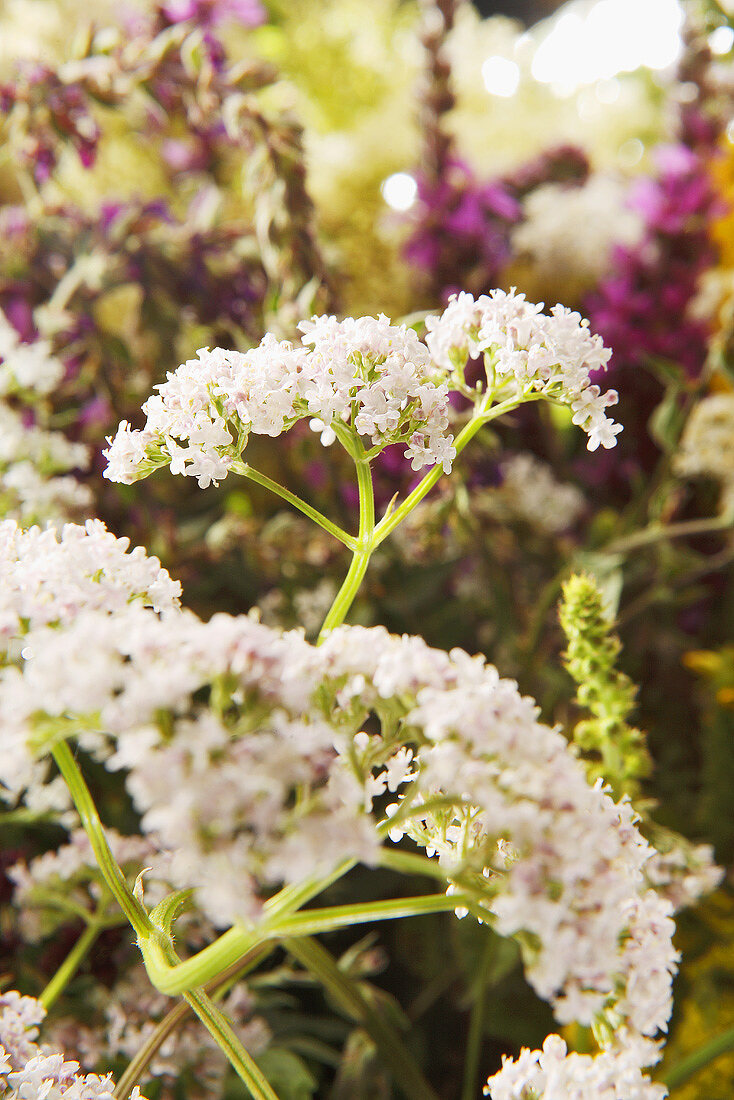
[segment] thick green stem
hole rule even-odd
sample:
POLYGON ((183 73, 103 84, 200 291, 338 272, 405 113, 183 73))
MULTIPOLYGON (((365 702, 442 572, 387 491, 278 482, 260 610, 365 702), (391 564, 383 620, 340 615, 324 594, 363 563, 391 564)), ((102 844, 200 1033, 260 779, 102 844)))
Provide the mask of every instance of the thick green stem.
POLYGON ((352 551, 356 550, 357 540, 313 507, 289 490, 264 474, 256 470, 246 463, 237 460, 232 466, 232 470, 269 490, 299 510, 323 529, 334 536, 352 551))
POLYGON ((67 785, 88 837, 101 872, 111 892, 141 941, 147 940, 155 931, 145 909, 129 888, 122 872, 110 849, 94 802, 69 746, 65 741, 52 748, 52 755, 67 785))
POLYGON ((277 921, 289 916, 349 871, 355 864, 355 860, 344 860, 327 876, 285 888, 265 903, 263 921, 257 929, 231 928, 212 943, 187 960, 172 965, 161 945, 153 938, 140 944, 151 983, 161 992, 168 995, 174 995, 206 984, 261 943, 268 940, 267 929, 277 921))
POLYGON ((276 919, 266 920, 252 933, 233 928, 191 959, 173 966, 167 962, 165 948, 150 942, 141 945, 151 982, 161 991, 170 995, 209 981, 227 965, 233 965, 244 953, 270 941, 278 941, 287 937, 319 934, 359 924, 439 912, 449 912, 464 904, 469 908, 472 903, 470 898, 442 893, 314 909, 299 913, 285 914, 276 919))
MULTIPOLYGON (((182 994, 185 1000, 202 1022, 216 1043, 247 1087, 254 1100, 279 1100, 272 1089, 252 1057, 237 1036, 225 1014, 220 1011, 203 989, 189 989, 182 994)), ((171 938, 156 928, 155 935, 141 941, 141 948, 145 951, 146 945, 156 942, 167 964, 174 966, 180 961, 173 947, 171 938)))
POLYGON ((719 1035, 660 1075, 660 1080, 671 1090, 683 1084, 723 1054, 734 1050, 734 1028, 719 1035))
POLYGON ((350 1017, 364 1026, 375 1041, 382 1056, 391 1069, 394 1076, 396 1088, 410 1100, 439 1100, 423 1076, 408 1050, 398 1038, 393 1027, 387 1024, 364 995, 357 984, 342 971, 328 952, 317 943, 309 939, 287 939, 284 945, 290 955, 316 978, 334 1001, 350 1017))
MULTIPOLYGON (((360 507, 359 533, 351 565, 343 583, 324 621, 319 637, 319 644, 323 641, 327 633, 343 623, 365 575, 372 552, 399 524, 428 493, 443 475, 443 465, 436 464, 416 487, 397 508, 389 511, 375 527, 374 494, 369 459, 356 432, 347 426, 335 423, 333 427, 340 441, 355 462, 357 471, 360 507)), ((490 408, 492 395, 488 392, 479 408, 458 435, 454 443, 457 457, 482 426, 525 402, 540 399, 542 394, 525 394, 513 397, 490 408)))
POLYGON ((319 637, 319 642, 323 641, 327 633, 343 623, 355 598, 367 570, 374 547, 375 515, 373 483, 369 461, 364 456, 364 452, 356 435, 349 448, 356 465, 358 484, 360 511, 359 530, 356 548, 349 569, 342 585, 323 623, 319 637))
POLYGON ((90 920, 63 962, 38 998, 47 1010, 53 1005, 69 983, 100 932, 105 925, 94 920, 90 920))

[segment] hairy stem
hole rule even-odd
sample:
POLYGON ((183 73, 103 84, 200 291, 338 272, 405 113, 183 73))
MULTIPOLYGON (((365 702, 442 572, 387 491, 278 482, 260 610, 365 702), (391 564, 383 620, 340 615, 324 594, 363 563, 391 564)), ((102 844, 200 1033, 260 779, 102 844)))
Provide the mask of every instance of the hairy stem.
POLYGON ((349 871, 355 864, 355 860, 344 860, 329 875, 285 888, 265 903, 263 921, 257 929, 231 928, 214 942, 184 961, 177 961, 172 964, 160 944, 150 939, 141 945, 148 975, 153 985, 164 994, 173 995, 204 985, 241 960, 246 953, 268 940, 267 930, 269 926, 293 913, 349 871))
POLYGON ((280 939, 295 936, 311 936, 359 924, 456 910, 466 899, 459 895, 448 896, 443 893, 343 905, 305 911, 283 919, 273 926, 267 933, 268 938, 280 939))

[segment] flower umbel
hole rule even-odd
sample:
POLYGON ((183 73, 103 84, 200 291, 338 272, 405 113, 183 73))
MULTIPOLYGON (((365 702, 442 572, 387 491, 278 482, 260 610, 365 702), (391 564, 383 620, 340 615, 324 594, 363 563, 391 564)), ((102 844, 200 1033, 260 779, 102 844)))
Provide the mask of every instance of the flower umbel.
POLYGON ((466 292, 453 296, 443 314, 427 318, 427 343, 436 363, 452 374, 452 380, 458 388, 464 388, 463 374, 467 359, 483 354, 487 371, 486 387, 499 400, 516 397, 519 403, 538 395, 571 408, 574 422, 587 433, 589 450, 613 447, 622 428, 606 416, 605 410, 619 399, 615 390, 603 392, 591 382, 590 373, 605 367, 612 354, 600 337, 590 332, 587 319, 561 305, 553 306, 549 315, 542 313, 543 305, 527 302, 523 294, 494 290, 476 299, 466 292))
POLYGON ((410 328, 392 325, 382 314, 378 319, 321 317, 300 323, 303 338, 299 347, 267 335, 258 347, 248 352, 204 349, 176 370, 143 407, 148 419, 143 431, 133 431, 123 422, 105 454, 109 463, 106 475, 110 480, 132 482, 160 465, 170 465, 171 472, 196 477, 203 488, 224 478, 242 453, 250 433, 275 437, 307 417, 325 445, 333 443, 341 426, 348 424, 376 450, 393 443, 403 443, 415 470, 439 461, 448 473, 455 453, 448 427, 448 391, 442 371, 434 366, 427 350, 410 328))

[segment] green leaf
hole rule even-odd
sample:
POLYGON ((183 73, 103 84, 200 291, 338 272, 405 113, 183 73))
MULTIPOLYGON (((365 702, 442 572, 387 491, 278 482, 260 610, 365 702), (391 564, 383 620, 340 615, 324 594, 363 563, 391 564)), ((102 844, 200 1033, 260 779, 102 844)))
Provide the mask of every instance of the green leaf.
POLYGON ((301 1058, 292 1051, 278 1046, 269 1046, 257 1060, 258 1065, 281 1100, 310 1100, 315 1094, 318 1083, 301 1058))
POLYGON ((680 389, 674 384, 667 391, 661 401, 653 412, 648 422, 648 428, 651 436, 664 452, 670 453, 677 447, 685 420, 685 412, 680 401, 680 389))

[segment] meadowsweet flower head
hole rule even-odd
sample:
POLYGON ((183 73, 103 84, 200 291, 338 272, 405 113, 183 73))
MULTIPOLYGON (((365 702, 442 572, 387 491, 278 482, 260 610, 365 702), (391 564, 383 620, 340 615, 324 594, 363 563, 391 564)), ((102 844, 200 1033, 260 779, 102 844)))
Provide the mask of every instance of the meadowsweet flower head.
POLYGON ((61 522, 72 515, 88 513, 93 498, 88 488, 68 472, 78 468, 85 469, 89 466, 89 449, 83 444, 71 442, 60 432, 25 423, 22 414, 2 403, 0 398, 0 492, 6 499, 5 516, 16 518, 25 525, 36 522, 61 522))
POLYGON ((448 473, 455 453, 448 430, 448 390, 442 374, 414 332, 404 326, 393 326, 383 315, 338 321, 333 317, 317 317, 299 324, 303 334, 300 347, 267 335, 258 347, 248 352, 204 349, 176 370, 142 408, 148 418, 143 431, 133 431, 123 422, 105 454, 109 464, 105 475, 111 480, 130 482, 144 476, 157 466, 169 465, 172 473, 197 477, 201 488, 224 478, 245 447, 250 433, 277 437, 299 420, 307 417, 326 447, 336 439, 340 426, 348 424, 374 448, 402 442, 415 470, 439 461, 448 473))
MULTIPOLYGON (((0 591, 0 671, 4 666, 9 686, 21 676, 21 668, 28 668, 36 656, 34 632, 47 630, 49 648, 64 637, 64 627, 78 617, 87 617, 94 608, 111 623, 113 614, 127 607, 130 602, 144 603, 165 612, 177 608, 181 585, 171 579, 156 558, 148 557, 141 547, 129 552, 129 539, 112 536, 100 520, 88 520, 84 527, 68 523, 58 532, 54 528, 22 530, 13 519, 0 522, 0 573, 4 579, 0 591)), ((39 812, 67 810, 69 793, 60 777, 47 784, 47 761, 34 759, 14 712, 9 709, 4 733, 2 773, 0 777, 0 799, 13 802, 23 791, 26 805, 39 812)), ((67 681, 69 692, 63 686, 70 655, 62 648, 56 651, 58 714, 73 703, 74 677, 67 681)), ((95 651, 95 638, 88 635, 85 644, 95 651)))
POLYGON ((590 373, 605 367, 611 355, 599 336, 590 333, 587 322, 579 314, 559 305, 553 307, 549 315, 542 312, 542 304, 527 303, 523 294, 495 290, 476 299, 466 292, 452 297, 443 315, 427 317, 427 345, 435 361, 461 383, 467 358, 484 354, 488 373, 487 382, 500 400, 514 396, 526 400, 537 394, 571 408, 574 422, 589 435, 588 450, 613 447, 621 427, 606 416, 605 410, 618 400, 614 389, 603 393, 591 382, 590 373))
POLYGON ((46 1015, 46 1010, 40 1002, 31 997, 22 996, 16 991, 10 991, 0 994, 0 1045, 9 1059, 11 1068, 16 1068, 29 1060, 37 1051, 36 1043, 39 1033, 38 1029, 46 1015))

